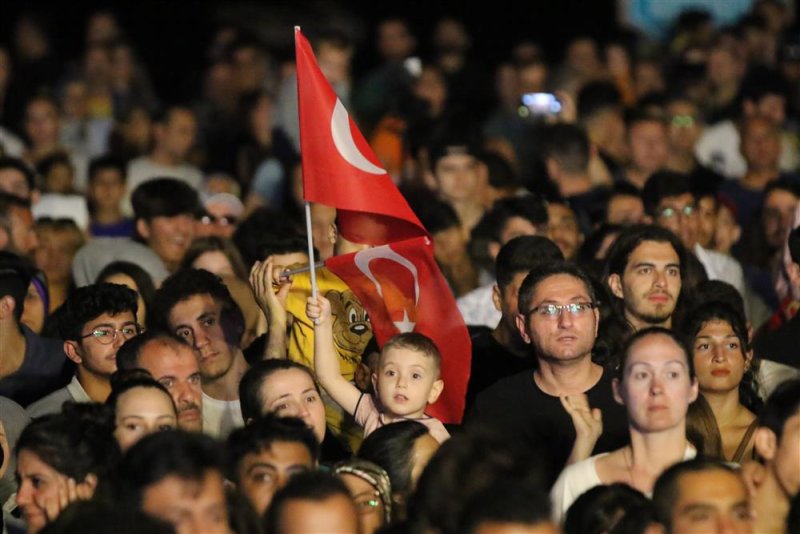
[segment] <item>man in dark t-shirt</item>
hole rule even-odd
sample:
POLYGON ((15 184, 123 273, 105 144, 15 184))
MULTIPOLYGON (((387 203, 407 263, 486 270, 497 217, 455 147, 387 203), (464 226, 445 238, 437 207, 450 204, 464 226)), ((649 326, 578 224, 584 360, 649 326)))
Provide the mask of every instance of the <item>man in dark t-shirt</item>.
POLYGON ((500 323, 492 330, 484 328, 472 332, 472 350, 471 371, 466 398, 466 405, 468 410, 479 393, 499 380, 525 370, 536 368, 536 360, 529 347, 521 337, 516 325, 519 288, 530 270, 543 262, 554 260, 563 260, 563 256, 557 245, 545 237, 539 236, 521 236, 511 240, 502 247, 496 258, 497 283, 493 287, 492 298, 495 308, 502 313, 500 323))
POLYGON ((624 408, 613 400, 610 373, 590 360, 599 322, 596 297, 590 279, 581 269, 568 262, 551 261, 532 269, 520 288, 518 308, 517 325, 521 338, 533 347, 538 366, 503 379, 479 394, 467 418, 467 424, 488 427, 510 440, 521 442, 544 456, 541 465, 546 466, 551 484, 555 480, 567 461, 576 442, 576 431, 571 416, 562 405, 562 397, 577 402, 568 404, 600 409, 604 428, 591 453, 596 454, 622 447, 627 441, 627 420, 624 408))

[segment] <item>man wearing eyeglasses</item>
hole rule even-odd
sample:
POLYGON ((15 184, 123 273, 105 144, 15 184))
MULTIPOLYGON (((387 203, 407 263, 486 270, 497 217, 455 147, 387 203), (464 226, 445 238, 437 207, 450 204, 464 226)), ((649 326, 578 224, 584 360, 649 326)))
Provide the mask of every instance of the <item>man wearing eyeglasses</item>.
POLYGON ((139 326, 136 322, 137 297, 135 292, 122 285, 104 283, 82 287, 71 294, 62 307, 59 327, 66 355, 75 365, 75 374, 69 384, 32 404, 27 409, 32 418, 59 412, 64 402, 105 402, 111 390, 110 377, 117 369, 116 355, 119 348, 127 340, 139 334, 139 326))
POLYGON ((668 171, 659 171, 649 178, 642 193, 646 209, 652 217, 655 224, 669 230, 678 237, 686 249, 691 252, 704 267, 708 279, 724 281, 732 285, 746 298, 744 277, 741 265, 733 258, 703 247, 698 242, 699 213, 693 189, 687 175, 668 171))
POLYGON ((597 299, 590 279, 581 269, 569 262, 555 261, 540 265, 531 270, 520 288, 516 324, 523 341, 532 346, 537 362, 535 371, 527 370, 499 381, 478 395, 467 424, 491 428, 499 435, 519 443, 541 454, 549 481, 553 482, 565 464, 624 445, 626 441, 626 418, 623 408, 613 400, 610 374, 592 360, 592 352, 596 341, 600 317, 597 299))

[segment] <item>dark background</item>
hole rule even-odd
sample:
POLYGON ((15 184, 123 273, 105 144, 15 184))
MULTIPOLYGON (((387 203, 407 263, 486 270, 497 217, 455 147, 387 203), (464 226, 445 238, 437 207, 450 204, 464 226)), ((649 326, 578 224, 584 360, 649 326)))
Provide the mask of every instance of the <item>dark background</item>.
POLYGON ((293 54, 292 28, 294 24, 301 24, 307 34, 317 27, 333 25, 345 29, 356 38, 358 51, 353 64, 356 76, 374 64, 373 48, 375 23, 388 16, 402 16, 410 22, 420 44, 419 52, 424 58, 428 38, 436 21, 444 15, 454 15, 466 23, 473 37, 474 55, 487 64, 493 64, 507 57, 513 44, 522 39, 530 39, 542 45, 550 60, 557 60, 565 42, 576 35, 588 34, 603 40, 616 35, 614 0, 530 0, 523 2, 500 0, 481 2, 459 1, 335 1, 283 0, 261 2, 160 0, 118 1, 65 0, 56 2, 0 0, 0 43, 8 44, 14 23, 20 13, 30 11, 40 16, 50 29, 57 55, 63 61, 73 61, 81 55, 86 19, 95 9, 109 7, 115 12, 149 70, 159 95, 169 100, 194 96, 199 92, 200 73, 206 64, 206 50, 216 28, 224 21, 243 22, 259 33, 279 59, 291 58, 293 54))

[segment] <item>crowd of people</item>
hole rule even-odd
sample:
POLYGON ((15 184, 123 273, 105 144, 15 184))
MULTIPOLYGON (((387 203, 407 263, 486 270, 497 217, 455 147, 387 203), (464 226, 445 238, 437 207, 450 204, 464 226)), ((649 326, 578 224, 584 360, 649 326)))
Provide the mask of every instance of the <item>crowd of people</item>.
POLYGON ((436 344, 420 332, 399 333, 379 347, 367 311, 350 288, 325 268, 316 267, 319 295, 312 296, 308 264, 367 248, 338 234, 335 207, 312 203, 310 229, 315 255, 310 259, 304 220, 296 68, 243 26, 222 24, 208 43, 202 91, 181 103, 163 100, 136 51, 144 35, 129 34, 117 14, 104 8, 88 16, 82 57, 61 62, 53 45, 56 32, 33 13, 21 13, 0 53, 0 497, 3 533, 313 533, 564 534, 800 533, 800 87, 800 39, 791 6, 781 0, 754 0, 751 11, 730 27, 718 27, 703 10, 686 10, 676 19, 665 42, 628 30, 602 42, 588 36, 572 37, 558 57, 548 57, 534 38, 518 42, 500 65, 484 65, 474 53, 472 30, 454 16, 440 19, 426 43, 403 18, 387 18, 375 26, 375 48, 381 63, 356 76, 351 65, 357 43, 346 27, 306 27, 321 70, 433 240, 434 255, 470 333, 472 353, 446 362, 436 344), (470 366, 463 422, 439 421, 428 409, 450 385, 442 378, 444 366, 470 366))

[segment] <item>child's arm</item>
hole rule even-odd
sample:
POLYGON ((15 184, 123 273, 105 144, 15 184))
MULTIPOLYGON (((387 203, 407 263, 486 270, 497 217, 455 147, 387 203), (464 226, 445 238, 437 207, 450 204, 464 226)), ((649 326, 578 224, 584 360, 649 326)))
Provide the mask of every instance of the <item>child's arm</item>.
POLYGON ((333 400, 351 415, 355 412, 361 393, 356 386, 352 384, 341 375, 338 356, 334 346, 333 337, 333 321, 330 303, 325 297, 318 296, 316 301, 310 296, 307 301, 307 315, 314 323, 314 366, 317 379, 333 400))

